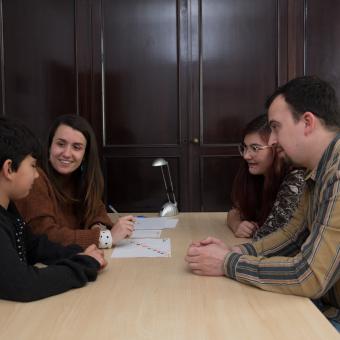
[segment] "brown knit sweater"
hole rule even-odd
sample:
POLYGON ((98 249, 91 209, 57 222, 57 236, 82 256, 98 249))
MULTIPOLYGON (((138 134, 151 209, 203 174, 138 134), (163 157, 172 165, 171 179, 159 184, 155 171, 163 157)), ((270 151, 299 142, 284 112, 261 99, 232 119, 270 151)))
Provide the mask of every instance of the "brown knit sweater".
POLYGON ((101 223, 111 228, 112 222, 108 216, 103 202, 100 202, 96 218, 90 221, 86 221, 85 225, 80 225, 80 222, 75 213, 75 208, 74 204, 62 204, 57 200, 55 192, 46 174, 40 169, 38 169, 39 174, 39 178, 35 180, 33 187, 29 195, 23 199, 15 202, 18 209, 24 220, 31 226, 34 233, 39 234, 46 234, 50 240, 64 245, 77 244, 85 248, 92 244, 98 245, 100 231, 98 228, 88 229, 94 224, 101 223))

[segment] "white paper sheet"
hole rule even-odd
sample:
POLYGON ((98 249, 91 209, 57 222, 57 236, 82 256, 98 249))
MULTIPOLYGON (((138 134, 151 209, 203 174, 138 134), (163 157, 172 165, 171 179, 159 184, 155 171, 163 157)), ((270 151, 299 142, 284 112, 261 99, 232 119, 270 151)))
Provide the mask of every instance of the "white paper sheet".
POLYGON ((114 258, 124 258, 147 257, 171 257, 171 242, 169 238, 162 239, 126 239, 121 241, 117 244, 113 250, 111 257, 114 258))
POLYGON ((161 230, 152 230, 140 229, 138 230, 134 230, 130 238, 160 238, 161 232, 161 230))
POLYGON ((135 226, 134 224, 135 229, 156 229, 158 230, 170 228, 175 228, 177 224, 178 220, 179 219, 172 219, 163 217, 151 218, 141 218, 137 217, 136 219, 135 226))

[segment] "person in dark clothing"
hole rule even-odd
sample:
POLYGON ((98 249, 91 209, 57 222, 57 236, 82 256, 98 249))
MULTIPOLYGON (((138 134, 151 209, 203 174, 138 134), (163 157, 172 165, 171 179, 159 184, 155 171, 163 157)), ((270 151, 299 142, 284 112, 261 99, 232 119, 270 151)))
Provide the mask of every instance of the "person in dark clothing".
POLYGON ((61 293, 71 289, 84 286, 87 282, 96 280, 98 271, 105 267, 107 263, 104 258, 103 252, 93 244, 84 250, 78 245, 61 246, 48 240, 46 236, 40 236, 34 235, 18 213, 12 201, 27 196, 35 179, 39 176, 36 167, 37 159, 40 153, 39 142, 28 128, 16 121, 5 118, 0 118, 0 269, 0 298, 10 300, 26 302, 36 300, 61 293), (42 268, 34 266, 38 263, 48 265, 42 268))

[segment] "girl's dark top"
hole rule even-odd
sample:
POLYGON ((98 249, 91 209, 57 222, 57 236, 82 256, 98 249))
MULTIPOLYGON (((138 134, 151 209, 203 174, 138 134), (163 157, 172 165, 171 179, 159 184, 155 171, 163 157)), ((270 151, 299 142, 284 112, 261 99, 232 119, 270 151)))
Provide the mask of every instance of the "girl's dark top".
POLYGON ((298 205, 300 198, 305 186, 305 171, 301 169, 292 169, 286 176, 281 184, 275 200, 270 213, 263 224, 253 235, 253 239, 257 240, 272 233, 278 229, 283 228, 289 221, 293 215, 298 205))
POLYGON ((77 254, 84 250, 78 245, 63 246, 49 241, 45 235, 34 235, 18 213, 14 205, 11 202, 7 210, 0 205, 0 298, 17 301, 32 301, 61 293, 74 288, 78 288, 83 286, 89 281, 94 281, 100 268, 99 263, 93 258, 89 256, 77 254), (33 265, 37 263, 42 263, 48 265, 47 267, 39 268, 33 265))

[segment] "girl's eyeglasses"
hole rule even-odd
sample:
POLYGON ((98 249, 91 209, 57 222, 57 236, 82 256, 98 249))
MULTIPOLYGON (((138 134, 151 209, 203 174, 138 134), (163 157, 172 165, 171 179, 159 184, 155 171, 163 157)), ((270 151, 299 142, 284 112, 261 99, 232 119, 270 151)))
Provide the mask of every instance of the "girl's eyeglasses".
POLYGON ((266 148, 271 148, 274 146, 270 146, 266 145, 264 146, 256 144, 252 144, 248 145, 248 146, 243 143, 241 143, 238 145, 238 149, 241 156, 245 156, 244 155, 247 151, 248 149, 252 154, 256 155, 260 150, 268 149, 266 148))

